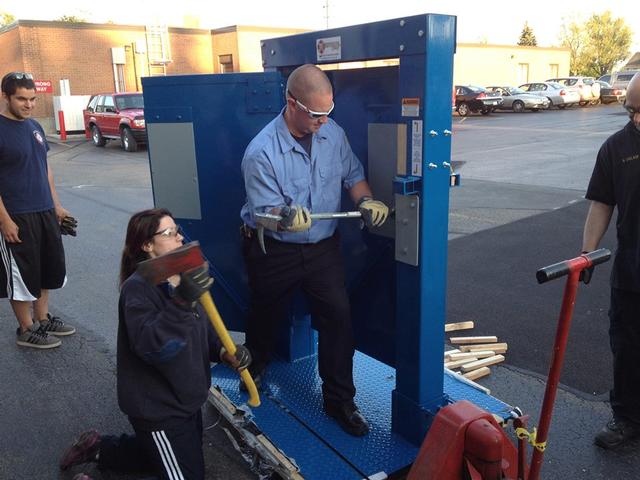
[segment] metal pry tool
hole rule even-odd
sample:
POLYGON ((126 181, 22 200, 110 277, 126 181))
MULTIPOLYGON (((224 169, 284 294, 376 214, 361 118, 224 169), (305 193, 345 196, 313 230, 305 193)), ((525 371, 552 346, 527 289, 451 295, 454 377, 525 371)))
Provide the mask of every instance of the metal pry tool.
MULTIPOLYGON (((264 231, 265 227, 273 231, 276 231, 278 223, 282 220, 283 216, 267 213, 255 213, 257 235, 260 247, 263 253, 266 254, 266 250, 264 240, 264 231)), ((362 215, 360 211, 349 211, 345 212, 312 213, 310 215, 311 220, 327 220, 342 219, 357 218, 361 219, 362 215)))

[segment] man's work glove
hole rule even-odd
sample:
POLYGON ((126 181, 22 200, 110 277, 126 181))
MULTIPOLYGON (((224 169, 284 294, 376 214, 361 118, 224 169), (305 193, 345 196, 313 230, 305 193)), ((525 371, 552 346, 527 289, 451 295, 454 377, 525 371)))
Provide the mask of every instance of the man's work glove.
POLYGON ((208 291, 213 283, 213 279, 210 277, 209 272, 208 264, 206 263, 201 266, 187 271, 180 274, 180 284, 174 289, 175 297, 179 304, 183 305, 187 305, 193 308, 197 300, 207 291, 208 291))
POLYGON ((231 355, 223 346, 220 350, 220 355, 221 362, 229 367, 238 371, 244 370, 251 364, 252 358, 248 348, 243 345, 236 345, 236 351, 234 355, 231 355))
MULTIPOLYGON (((594 268, 593 264, 591 267, 584 269, 580 272, 579 281, 581 281, 585 284, 589 284, 591 280, 593 274, 594 268)), ((583 254, 589 253, 590 252, 584 251, 580 252, 583 254)))
POLYGON ((74 217, 68 215, 62 218, 60 227, 62 235, 70 235, 75 237, 77 234, 76 230, 78 223, 74 217))
POLYGON ((282 218, 279 223, 280 226, 283 230, 291 232, 301 232, 307 230, 311 227, 311 218, 309 210, 305 207, 298 205, 293 205, 292 207, 286 206, 281 209, 280 214, 282 218))
POLYGON ((383 202, 375 200, 369 197, 363 197, 357 204, 358 209, 362 215, 365 224, 368 228, 381 226, 385 221, 388 215, 388 207, 383 202))

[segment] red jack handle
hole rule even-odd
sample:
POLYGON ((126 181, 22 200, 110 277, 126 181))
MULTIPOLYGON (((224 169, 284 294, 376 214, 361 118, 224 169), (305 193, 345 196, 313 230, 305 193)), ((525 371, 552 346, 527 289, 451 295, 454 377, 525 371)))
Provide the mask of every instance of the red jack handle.
POLYGON ((538 480, 540 473, 545 448, 556 394, 563 362, 578 286, 581 271, 609 260, 611 253, 608 249, 599 249, 572 259, 561 262, 542 268, 536 272, 536 277, 539 283, 544 283, 568 274, 568 278, 565 286, 562 305, 555 340, 552 359, 545 391, 538 430, 533 440, 534 448, 528 480, 538 480))

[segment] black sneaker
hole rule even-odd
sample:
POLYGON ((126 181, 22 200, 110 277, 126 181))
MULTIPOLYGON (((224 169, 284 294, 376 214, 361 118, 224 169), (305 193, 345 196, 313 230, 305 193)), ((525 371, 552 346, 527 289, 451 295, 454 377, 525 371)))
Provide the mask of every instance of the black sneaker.
POLYGON ((640 436, 640 425, 619 417, 613 417, 601 431, 595 436, 594 443, 600 447, 606 449, 614 449, 622 446, 628 443, 632 440, 640 436))
POLYGON ((49 334, 57 336, 65 336, 70 335, 76 332, 76 330, 74 327, 63 322, 60 318, 47 313, 47 318, 40 321, 40 326, 49 334))
POLYGON ((354 436, 363 436, 368 434, 370 430, 370 427, 367 421, 362 415, 354 404, 334 405, 324 403, 323 409, 327 415, 335 419, 339 426, 346 432, 354 436))
POLYGON ((41 349, 48 349, 58 347, 61 345, 61 341, 54 337, 48 335, 47 333, 38 322, 34 322, 29 329, 22 333, 19 327, 16 332, 16 344, 20 346, 41 349))

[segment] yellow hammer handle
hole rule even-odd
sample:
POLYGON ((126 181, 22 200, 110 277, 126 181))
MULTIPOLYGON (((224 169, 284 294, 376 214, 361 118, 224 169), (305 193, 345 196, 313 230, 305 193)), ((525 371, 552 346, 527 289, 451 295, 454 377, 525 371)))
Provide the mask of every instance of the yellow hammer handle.
MULTIPOLYGON (((201 296, 199 300, 207 313, 212 324, 226 351, 235 356, 236 347, 225 326, 209 292, 207 291, 201 296)), ((257 407, 261 404, 258 392, 254 382, 248 369, 244 369, 239 373, 246 386, 249 393, 249 397, 248 404, 253 407, 257 407)))

